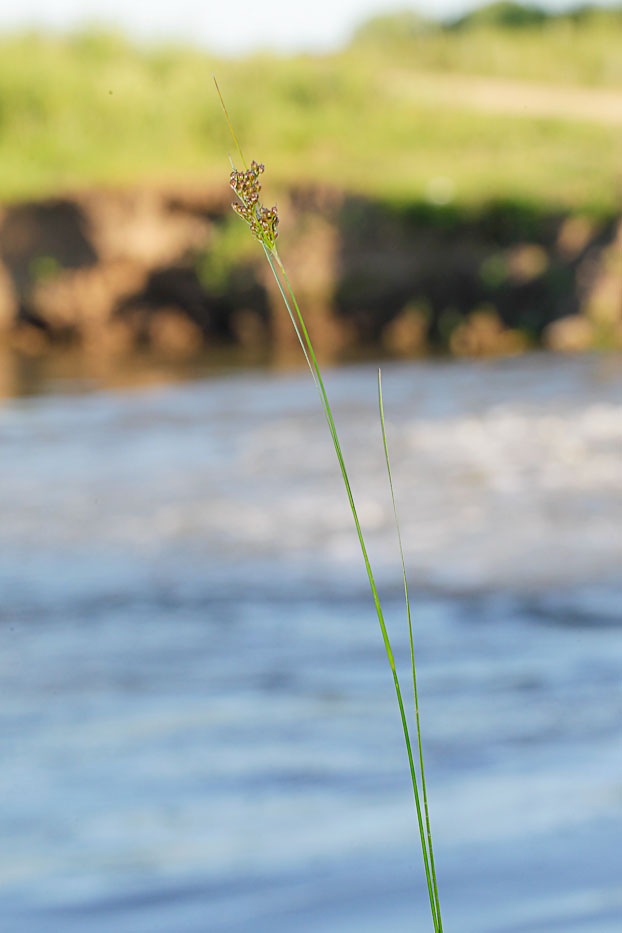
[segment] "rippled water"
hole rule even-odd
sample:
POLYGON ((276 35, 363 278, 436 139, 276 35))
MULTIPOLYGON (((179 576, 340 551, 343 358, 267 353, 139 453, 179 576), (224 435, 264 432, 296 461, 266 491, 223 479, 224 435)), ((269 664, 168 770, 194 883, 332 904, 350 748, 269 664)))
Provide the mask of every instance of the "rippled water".
MULTIPOLYGON (((6 933, 147 933, 431 930, 405 759, 390 676, 336 465, 315 392, 307 376, 251 373, 140 393, 101 393, 16 400, 0 409, 0 639, 0 755, 0 913, 6 933)), ((622 819, 622 360, 616 357, 559 359, 543 355, 502 362, 389 365, 382 374, 395 479, 412 588, 433 824, 446 930, 464 933, 611 933, 622 928, 620 861, 622 819)), ((329 372, 327 382, 395 643, 404 667, 407 647, 399 571, 377 419, 374 366, 329 372)))

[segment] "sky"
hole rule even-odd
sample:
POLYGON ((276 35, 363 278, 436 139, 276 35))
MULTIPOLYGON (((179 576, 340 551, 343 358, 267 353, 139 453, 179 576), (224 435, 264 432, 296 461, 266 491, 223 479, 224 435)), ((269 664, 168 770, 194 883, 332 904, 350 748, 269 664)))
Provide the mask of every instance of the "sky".
MULTIPOLYGON (((171 0, 22 0, 18 3, 0 2, 0 30, 6 31, 19 27, 53 28, 63 31, 92 22, 121 27, 125 32, 142 39, 176 39, 189 40, 223 54, 240 54, 252 49, 269 48, 285 51, 323 51, 336 48, 345 43, 357 25, 374 14, 408 8, 439 18, 459 14, 482 3, 475 0, 420 0, 415 5, 404 0, 314 0, 310 3, 298 4, 290 0, 171 0)), ((579 0, 543 0, 542 5, 552 9, 562 9, 579 4, 579 0)))

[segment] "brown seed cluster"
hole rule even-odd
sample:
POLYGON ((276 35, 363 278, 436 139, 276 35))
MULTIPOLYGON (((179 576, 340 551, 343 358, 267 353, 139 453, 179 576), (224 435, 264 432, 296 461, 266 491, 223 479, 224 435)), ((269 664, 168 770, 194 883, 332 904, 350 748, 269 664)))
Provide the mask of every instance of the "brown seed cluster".
POLYGON ((231 204, 234 211, 248 223, 252 234, 269 248, 273 250, 278 235, 277 228, 279 220, 276 206, 269 208, 263 207, 259 201, 259 194, 262 188, 258 178, 264 171, 264 165, 253 160, 249 169, 242 171, 232 170, 230 177, 230 185, 240 200, 231 204))

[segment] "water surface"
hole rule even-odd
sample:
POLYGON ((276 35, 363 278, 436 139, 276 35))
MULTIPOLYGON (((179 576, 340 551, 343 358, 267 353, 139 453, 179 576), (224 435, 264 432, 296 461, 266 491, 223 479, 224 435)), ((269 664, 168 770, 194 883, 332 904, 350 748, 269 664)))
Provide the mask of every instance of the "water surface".
MULTIPOLYGON (((308 375, 249 372, 168 388, 16 399, 0 409, 0 633, 1 643, 0 908, 6 933, 126 933, 399 931, 431 929, 403 746, 390 676, 328 434, 308 375)), ((446 929, 464 933, 609 933, 622 929, 622 887, 619 870, 622 826, 622 361, 615 357, 564 359, 542 355, 492 363, 422 363, 385 366, 383 382, 395 481, 412 588, 432 813, 446 929)), ((398 656, 407 675, 408 652, 398 564, 377 419, 373 365, 330 371, 327 382, 398 656)))

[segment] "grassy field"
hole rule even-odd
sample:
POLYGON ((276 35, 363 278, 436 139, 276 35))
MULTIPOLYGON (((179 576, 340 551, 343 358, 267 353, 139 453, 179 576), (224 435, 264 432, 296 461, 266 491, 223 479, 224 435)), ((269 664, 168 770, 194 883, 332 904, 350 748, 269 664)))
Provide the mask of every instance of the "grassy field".
POLYGON ((226 154, 231 145, 210 76, 216 72, 247 155, 267 163, 266 188, 277 192, 279 186, 303 180, 326 182, 399 202, 418 200, 467 206, 508 199, 543 207, 610 213, 619 208, 622 158, 622 109, 617 93, 622 90, 622 19, 599 17, 580 25, 560 17, 537 27, 509 30, 484 25, 467 29, 428 29, 395 39, 375 29, 363 31, 349 47, 334 55, 283 57, 264 55, 226 61, 190 47, 135 47, 119 36, 89 31, 59 39, 31 34, 0 38, 0 197, 6 200, 48 194, 82 186, 176 182, 225 184, 229 168, 226 154))

